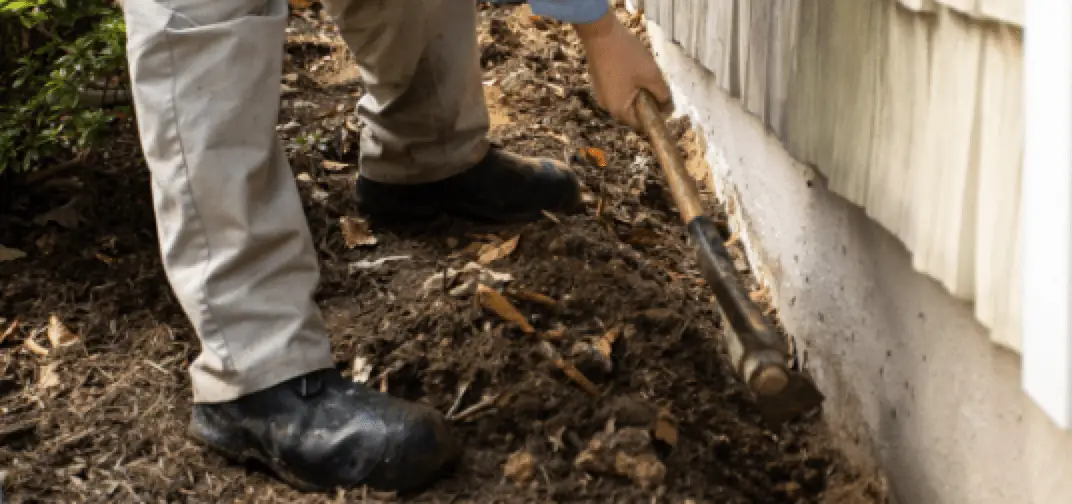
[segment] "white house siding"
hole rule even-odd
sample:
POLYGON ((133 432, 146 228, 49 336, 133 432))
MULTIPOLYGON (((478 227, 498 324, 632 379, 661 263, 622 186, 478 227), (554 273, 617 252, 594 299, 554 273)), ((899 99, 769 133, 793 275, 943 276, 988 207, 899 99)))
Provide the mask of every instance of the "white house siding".
POLYGON ((713 73, 718 84, 768 127, 795 159, 813 166, 827 178, 829 189, 865 209, 866 214, 899 238, 912 254, 914 268, 940 282, 956 298, 973 303, 975 316, 989 331, 992 341, 1018 352, 1021 348, 1019 294, 1019 195, 1024 123, 1021 99, 1022 0, 644 0, 645 14, 690 55, 713 73))

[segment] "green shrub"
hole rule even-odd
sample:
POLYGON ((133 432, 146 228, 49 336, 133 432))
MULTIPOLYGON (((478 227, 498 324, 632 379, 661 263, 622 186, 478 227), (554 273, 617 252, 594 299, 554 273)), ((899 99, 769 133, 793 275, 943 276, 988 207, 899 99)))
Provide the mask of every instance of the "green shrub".
POLYGON ((99 101, 86 100, 91 90, 103 83, 105 96, 109 87, 126 86, 125 34, 121 10, 108 0, 0 0, 0 175, 8 170, 28 171, 49 160, 67 158, 95 145, 110 122, 130 112, 125 108, 109 108, 99 101))

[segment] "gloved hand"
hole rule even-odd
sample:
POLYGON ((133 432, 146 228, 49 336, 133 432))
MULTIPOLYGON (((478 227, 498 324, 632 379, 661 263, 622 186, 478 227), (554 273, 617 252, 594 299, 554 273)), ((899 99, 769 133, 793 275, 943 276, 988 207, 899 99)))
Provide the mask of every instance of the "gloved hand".
POLYGON ((618 21, 612 10, 597 21, 574 26, 585 48, 589 65, 589 71, 599 103, 616 119, 639 130, 639 123, 635 110, 635 99, 641 89, 649 91, 662 106, 669 105, 671 98, 669 87, 653 57, 640 40, 618 21))

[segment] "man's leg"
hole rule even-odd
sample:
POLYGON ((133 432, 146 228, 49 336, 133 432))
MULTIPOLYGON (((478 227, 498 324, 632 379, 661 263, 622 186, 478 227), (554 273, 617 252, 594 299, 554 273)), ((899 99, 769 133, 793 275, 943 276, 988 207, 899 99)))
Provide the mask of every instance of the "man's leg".
POLYGON ((489 119, 484 98, 476 32, 477 14, 475 0, 324 0, 329 13, 334 18, 361 71, 367 94, 359 101, 358 112, 365 126, 361 147, 361 175, 358 181, 359 206, 364 212, 421 216, 444 212, 497 220, 523 220, 541 217, 541 210, 569 212, 579 207, 578 181, 563 165, 549 160, 522 158, 489 146, 487 138, 489 119))
POLYGON ((318 280, 317 259, 292 174, 275 132, 287 7, 286 0, 125 0, 124 7, 128 33, 128 57, 142 145, 150 171, 163 263, 171 284, 202 343, 202 352, 190 368, 195 401, 191 433, 202 441, 233 456, 259 459, 293 484, 307 489, 364 483, 397 488, 424 484, 454 453, 442 419, 432 410, 389 398, 343 379, 334 367, 329 340, 313 296, 318 280))

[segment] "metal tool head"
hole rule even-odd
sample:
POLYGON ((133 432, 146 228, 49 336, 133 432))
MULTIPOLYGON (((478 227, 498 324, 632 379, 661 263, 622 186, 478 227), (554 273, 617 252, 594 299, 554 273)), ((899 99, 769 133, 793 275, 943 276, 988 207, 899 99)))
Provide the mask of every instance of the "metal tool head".
POLYGON ((820 406, 825 399, 825 397, 810 378, 801 372, 793 370, 786 370, 787 385, 778 393, 766 395, 754 394, 757 407, 765 421, 773 425, 781 425, 800 415, 811 411, 820 406))
POLYGON ((651 143, 683 222, 687 227, 696 250, 696 258, 705 279, 715 295, 721 312, 730 327, 724 334, 729 361, 737 375, 751 390, 764 417, 770 422, 782 423, 821 404, 825 398, 809 378, 787 366, 788 344, 765 317, 739 279, 735 264, 723 242, 723 238, 712 220, 704 214, 704 206, 695 180, 686 168, 684 160, 659 111, 659 105, 650 93, 641 90, 636 101, 638 118, 651 143))

